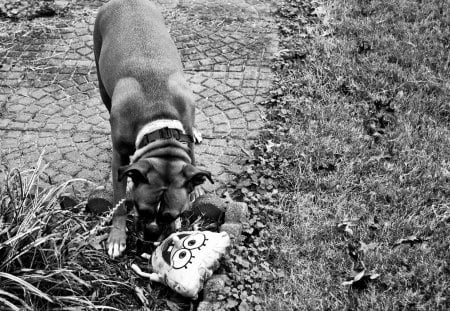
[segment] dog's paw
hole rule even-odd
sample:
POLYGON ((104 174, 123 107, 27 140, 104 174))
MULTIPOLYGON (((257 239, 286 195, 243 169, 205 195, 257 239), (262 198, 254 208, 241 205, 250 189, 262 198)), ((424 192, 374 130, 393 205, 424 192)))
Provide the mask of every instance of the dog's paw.
POLYGON ((196 128, 194 126, 193 131, 194 140, 195 144, 201 144, 202 142, 203 141, 201 132, 196 128))
POLYGON ((126 235, 125 231, 119 229, 113 228, 112 228, 107 241, 108 255, 112 258, 116 258, 120 256, 122 254, 126 247, 126 235))

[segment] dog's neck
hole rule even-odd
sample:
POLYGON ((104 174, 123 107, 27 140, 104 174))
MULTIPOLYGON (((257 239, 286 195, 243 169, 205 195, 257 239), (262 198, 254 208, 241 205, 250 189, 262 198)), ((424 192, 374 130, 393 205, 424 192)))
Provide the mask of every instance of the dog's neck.
POLYGON ((135 146, 136 150, 140 148, 139 147, 145 135, 149 134, 164 128, 176 129, 181 131, 184 135, 186 133, 184 128, 182 124, 179 120, 161 119, 159 120, 155 120, 148 123, 141 128, 138 133, 136 139, 135 146))
MULTIPOLYGON (((141 158, 146 154, 151 151, 155 149, 157 142, 154 142, 146 145, 139 148, 145 136, 152 133, 165 128, 174 129, 181 131, 181 133, 186 134, 186 132, 181 122, 177 120, 163 119, 152 121, 142 127, 139 131, 136 138, 135 146, 136 150, 134 154, 130 158, 130 163, 134 163, 141 158)), ((189 148, 181 143, 180 144, 182 150, 183 148, 182 154, 186 153, 187 158, 188 162, 192 162, 188 155, 189 153, 185 149, 189 148)))

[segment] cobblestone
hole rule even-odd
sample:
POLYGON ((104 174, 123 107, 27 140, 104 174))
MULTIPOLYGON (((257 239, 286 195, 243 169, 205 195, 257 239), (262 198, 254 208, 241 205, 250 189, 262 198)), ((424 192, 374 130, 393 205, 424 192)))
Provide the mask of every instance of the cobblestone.
MULTIPOLYGON (((53 182, 62 182, 72 178, 84 178, 101 185, 110 184, 111 146, 109 116, 99 97, 92 45, 92 34, 96 11, 102 1, 84 1, 65 17, 28 20, 17 23, 1 22, 0 71, 0 162, 10 167, 29 168, 35 165, 43 149, 48 150, 43 159, 49 164, 48 171, 53 182)), ((180 52, 187 78, 192 87, 196 101, 196 126, 203 135, 203 143, 196 146, 196 159, 199 167, 212 171, 215 184, 205 184, 206 191, 214 192, 232 179, 227 168, 232 166, 236 172, 239 168, 236 160, 242 157, 242 150, 248 148, 263 126, 262 116, 264 109, 259 103, 267 99, 273 78, 269 65, 269 61, 278 48, 276 26, 272 16, 273 8, 268 0, 158 0, 173 38, 180 52)), ((230 224, 230 232, 239 231, 234 222, 230 224)))

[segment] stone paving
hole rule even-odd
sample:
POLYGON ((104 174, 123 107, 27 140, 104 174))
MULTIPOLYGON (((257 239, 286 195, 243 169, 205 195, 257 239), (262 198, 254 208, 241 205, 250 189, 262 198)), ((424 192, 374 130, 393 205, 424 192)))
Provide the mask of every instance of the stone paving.
MULTIPOLYGON (((10 167, 29 168, 34 166, 44 146, 46 151, 44 158, 49 164, 47 171, 53 182, 65 181, 71 178, 85 178, 100 184, 110 183, 111 149, 109 116, 100 99, 94 63, 92 34, 96 11, 103 1, 76 1, 69 11, 68 15, 15 22, 0 19, 0 162, 10 167)), ((258 133, 263 125, 262 118, 263 109, 258 103, 267 98, 273 76, 268 66, 270 58, 277 49, 276 27, 272 15, 273 6, 266 0, 158 0, 167 24, 181 54, 186 74, 197 99, 196 125, 205 140, 195 148, 198 165, 212 171, 217 187, 228 181, 227 167, 234 164, 258 133)))

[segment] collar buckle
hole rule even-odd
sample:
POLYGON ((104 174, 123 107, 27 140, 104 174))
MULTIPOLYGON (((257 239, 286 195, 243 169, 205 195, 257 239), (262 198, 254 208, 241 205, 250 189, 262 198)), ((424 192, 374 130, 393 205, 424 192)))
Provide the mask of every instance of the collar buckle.
POLYGON ((172 138, 172 134, 171 130, 167 127, 160 129, 159 132, 161 138, 163 139, 167 139, 172 138))

